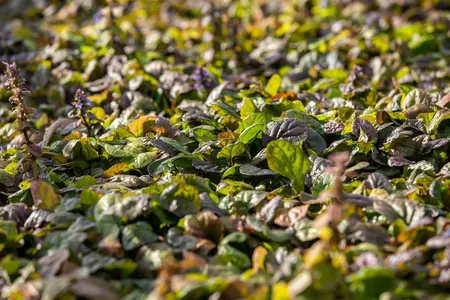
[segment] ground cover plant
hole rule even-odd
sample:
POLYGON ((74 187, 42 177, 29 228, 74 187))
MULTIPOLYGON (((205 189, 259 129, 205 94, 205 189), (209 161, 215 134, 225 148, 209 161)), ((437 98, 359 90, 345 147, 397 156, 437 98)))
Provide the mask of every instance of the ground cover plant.
POLYGON ((450 6, 447 1, 429 0, 328 1, 310 0, 227 0, 219 1, 97 0, 18 0, 1 2, 0 81, 0 299, 223 299, 448 299, 450 292, 450 6))

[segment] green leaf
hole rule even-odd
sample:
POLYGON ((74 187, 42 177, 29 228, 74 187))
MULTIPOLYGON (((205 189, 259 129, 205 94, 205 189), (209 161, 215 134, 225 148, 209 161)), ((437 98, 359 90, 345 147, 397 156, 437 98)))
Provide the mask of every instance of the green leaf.
POLYGON ((344 69, 330 69, 328 70, 322 70, 321 72, 323 76, 327 78, 339 80, 337 81, 342 82, 348 78, 348 71, 344 69))
POLYGON ((278 230, 274 229, 272 230, 266 225, 255 217, 250 214, 247 218, 246 226, 247 225, 249 229, 257 235, 264 239, 270 240, 282 244, 287 243, 292 237, 294 235, 294 231, 290 230, 278 230))
POLYGON ((62 154, 66 157, 71 157, 75 158, 80 151, 80 147, 81 147, 78 142, 78 140, 70 140, 65 146, 62 151, 62 154))
POLYGON ((82 206, 82 207, 86 208, 95 205, 99 200, 100 194, 96 192, 91 189, 85 189, 81 192, 80 197, 80 202, 82 206))
POLYGON ((11 203, 25 203, 28 205, 32 206, 33 204, 33 198, 31 192, 29 188, 27 188, 18 191, 8 196, 8 202, 11 203))
MULTIPOLYGON (((325 141, 323 137, 317 132, 314 130, 310 128, 308 128, 308 136, 306 141, 305 142, 305 147, 306 145, 309 149, 313 149, 316 153, 321 153, 325 151, 327 146, 325 141)), ((370 143, 366 143, 369 144, 370 146, 370 143)))
POLYGON ((18 238, 18 231, 16 222, 12 221, 0 220, 0 247, 2 242, 3 244, 5 241, 9 243, 15 243, 18 238))
POLYGON ((237 119, 240 120, 240 118, 239 114, 237 114, 236 108, 233 106, 227 103, 221 102, 223 101, 219 101, 212 104, 212 107, 219 112, 224 115, 228 115, 232 116, 237 119))
POLYGON ((109 265, 105 266, 104 269, 110 272, 117 273, 119 273, 122 278, 128 278, 137 268, 137 263, 130 259, 122 259, 116 263, 109 265))
POLYGON ((95 231, 102 235, 103 239, 109 236, 113 237, 114 239, 118 239, 122 229, 122 223, 120 218, 116 216, 110 215, 102 215, 97 219, 96 220, 96 224, 95 231))
POLYGON ((92 160, 98 157, 99 155, 97 151, 92 146, 90 142, 87 138, 83 138, 78 141, 78 142, 81 146, 81 153, 82 155, 87 161, 92 160))
POLYGON ((314 227, 313 221, 307 218, 303 218, 299 220, 298 220, 296 224, 294 225, 296 232, 296 236, 300 241, 305 242, 311 241, 317 239, 319 234, 318 230, 314 227))
POLYGON ((440 213, 438 209, 434 207, 420 203, 414 200, 408 199, 396 198, 398 199, 389 199, 389 201, 381 200, 377 200, 381 202, 376 204, 375 209, 389 218, 393 221, 397 218, 401 218, 410 228, 413 228, 420 225, 424 218, 431 217, 437 217, 440 213))
POLYGON ((268 195, 268 193, 264 191, 248 190, 238 192, 236 195, 228 195, 222 198, 219 204, 219 207, 228 211, 231 213, 235 213, 243 215, 248 213, 248 211, 264 201, 268 195))
POLYGON ((247 144, 249 144, 255 140, 265 129, 266 125, 262 123, 258 123, 250 126, 245 129, 240 135, 237 141, 242 143, 246 145, 247 144))
POLYGON ((379 299, 380 295, 387 291, 393 290, 397 285, 396 275, 394 270, 382 268, 365 268, 357 273, 349 276, 350 286, 350 291, 352 295, 352 299, 379 299))
POLYGON ((123 150, 121 146, 112 145, 105 143, 101 143, 102 146, 109 156, 120 158, 127 157, 128 157, 132 155, 134 153, 128 152, 123 150))
POLYGON ((315 117, 308 114, 307 113, 291 109, 285 112, 286 117, 291 118, 295 118, 299 120, 305 121, 309 128, 311 128, 318 132, 318 133, 323 134, 324 132, 322 125, 315 117))
POLYGON ((117 203, 120 203, 121 199, 121 194, 117 193, 110 193, 101 197, 97 203, 94 209, 94 216, 96 221, 100 220, 100 219, 110 207, 117 203))
POLYGON ((19 259, 10 254, 9 254, 5 256, 0 260, 0 268, 10 276, 17 274, 17 273, 20 269, 21 263, 19 259))
POLYGON ((129 221, 135 219, 140 216, 145 212, 149 210, 149 196, 144 194, 140 194, 135 196, 127 197, 118 202, 114 202, 106 208, 103 212, 103 214, 108 215, 113 215, 125 219, 129 221))
POLYGON ((154 242, 158 240, 158 236, 152 232, 152 227, 148 223, 141 221, 131 224, 124 227, 122 234, 122 246, 125 251, 129 251, 137 248, 147 243, 154 242))
POLYGON ((11 174, 2 170, 0 170, 0 184, 2 184, 8 187, 10 187, 14 185, 15 183, 14 176, 11 174))
POLYGON ((182 217, 186 215, 196 213, 200 208, 200 202, 199 191, 193 186, 182 183, 174 183, 165 189, 161 194, 160 202, 162 207, 179 217, 182 217))
POLYGON ((97 252, 92 252, 82 257, 82 266, 88 269, 90 272, 94 273, 99 270, 104 269, 109 271, 109 273, 114 273, 118 272, 121 276, 125 278, 131 275, 135 271, 137 264, 132 261, 128 259, 123 259, 119 260, 114 257, 103 255, 97 252))
POLYGON ((226 146, 217 154, 217 158, 221 158, 222 157, 226 158, 230 165, 232 164, 232 160, 236 157, 241 156, 246 153, 246 148, 243 142, 237 142, 236 143, 230 144, 226 146))
POLYGON ((268 176, 275 175, 276 173, 268 169, 262 169, 250 164, 244 164, 239 167, 239 171, 242 175, 251 176, 268 176))
POLYGON ((404 109, 409 108, 417 104, 430 104, 431 100, 431 98, 429 94, 425 91, 420 89, 415 89, 411 91, 405 96, 405 97, 402 102, 402 108, 404 109))
POLYGON ((225 88, 229 82, 226 81, 224 82, 213 89, 209 94, 206 101, 207 104, 211 104, 220 99, 222 93, 225 88))
POLYGON ((265 124, 267 123, 267 119, 265 115, 262 113, 255 113, 248 116, 240 123, 239 128, 235 131, 239 133, 240 133, 252 125, 262 123, 260 124, 265 124))
POLYGON ((429 132, 434 133, 438 128, 442 121, 443 122, 445 120, 450 119, 450 109, 445 108, 440 110, 433 116, 433 117, 428 126, 428 128, 429 132))
POLYGON ((45 238, 43 245, 43 250, 47 251, 51 249, 70 249, 76 253, 80 253, 79 251, 81 248, 83 243, 87 238, 87 234, 83 232, 55 231, 57 232, 52 232, 48 234, 45 238))
POLYGON ((217 140, 217 136, 212 132, 216 129, 214 128, 215 127, 203 125, 205 126, 199 126, 192 129, 192 132, 195 138, 198 142, 206 142, 213 141, 217 140))
POLYGON ((138 154, 136 158, 133 161, 131 165, 133 167, 137 169, 143 168, 150 164, 153 160, 158 152, 154 151, 152 152, 147 152, 138 154))
POLYGON ((187 155, 190 154, 182 145, 175 140, 165 137, 160 137, 152 140, 151 143, 154 147, 162 151, 168 152, 169 154, 174 155, 179 152, 187 155))
POLYGON ((201 170, 205 172, 212 173, 222 173, 222 172, 224 168, 213 163, 201 160, 194 159, 192 162, 192 166, 197 169, 201 170))
POLYGON ((292 180, 292 185, 297 192, 303 191, 304 181, 304 177, 307 173, 310 165, 308 158, 304 153, 301 147, 282 140, 276 140, 270 142, 267 147, 266 156, 268 163, 270 169, 292 180))
POLYGON ((428 53, 429 52, 439 51, 439 40, 433 35, 422 35, 414 34, 412 39, 409 43, 408 45, 409 47, 415 55, 428 53))
POLYGON ((230 234, 222 240, 218 247, 218 256, 214 259, 218 262, 222 264, 226 264, 230 263, 240 268, 245 269, 251 267, 251 261, 249 257, 243 252, 237 249, 234 245, 242 243, 246 241, 246 236, 239 232, 235 232, 230 234), (231 242, 233 245, 232 247, 231 242))
POLYGON ((94 185, 96 184, 96 180, 93 176, 87 175, 86 175, 78 178, 77 178, 73 184, 75 188, 82 188, 88 186, 94 185))

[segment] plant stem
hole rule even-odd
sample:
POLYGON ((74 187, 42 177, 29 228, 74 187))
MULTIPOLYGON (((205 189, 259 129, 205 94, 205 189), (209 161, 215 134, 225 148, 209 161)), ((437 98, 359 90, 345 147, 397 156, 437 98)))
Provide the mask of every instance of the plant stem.
POLYGON ((87 128, 87 132, 89 137, 91 137, 92 134, 90 125, 89 124, 84 114, 81 114, 83 121, 84 126, 87 128))
POLYGON ((39 177, 39 172, 36 160, 33 155, 31 161, 33 172, 34 179, 40 178, 39 177))

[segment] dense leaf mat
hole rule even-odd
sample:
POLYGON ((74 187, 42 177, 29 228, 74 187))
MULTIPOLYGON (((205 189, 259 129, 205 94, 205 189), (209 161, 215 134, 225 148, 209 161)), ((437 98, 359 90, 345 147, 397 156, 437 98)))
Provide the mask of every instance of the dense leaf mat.
POLYGON ((447 299, 450 285, 450 33, 450 7, 447 1, 430 0, 328 1, 296 1, 232 0, 224 1, 90 0, 10 0, 1 3, 0 60, 4 62, 0 82, 0 286, 3 299, 369 299, 447 299))

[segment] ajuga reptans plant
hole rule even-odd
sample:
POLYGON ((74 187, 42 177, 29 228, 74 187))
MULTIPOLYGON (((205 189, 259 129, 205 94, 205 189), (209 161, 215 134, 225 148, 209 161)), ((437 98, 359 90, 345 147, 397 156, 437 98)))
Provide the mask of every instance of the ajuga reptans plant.
POLYGON ((14 105, 13 114, 15 115, 17 123, 17 131, 23 136, 28 153, 20 162, 18 166, 24 166, 26 170, 31 166, 35 179, 39 176, 38 166, 36 160, 42 156, 42 152, 39 146, 33 143, 31 139, 31 135, 34 129, 31 122, 31 118, 34 110, 25 104, 25 98, 30 93, 26 86, 26 81, 20 74, 20 72, 15 62, 11 63, 4 62, 6 67, 5 74, 6 81, 5 82, 5 86, 12 94, 8 100, 14 105))
POLYGON ((100 121, 90 110, 93 106, 93 104, 87 97, 86 93, 82 89, 78 89, 75 94, 74 99, 72 103, 73 109, 69 113, 69 117, 78 118, 87 131, 87 135, 90 136, 94 135, 94 133, 98 131, 99 127, 100 121))

